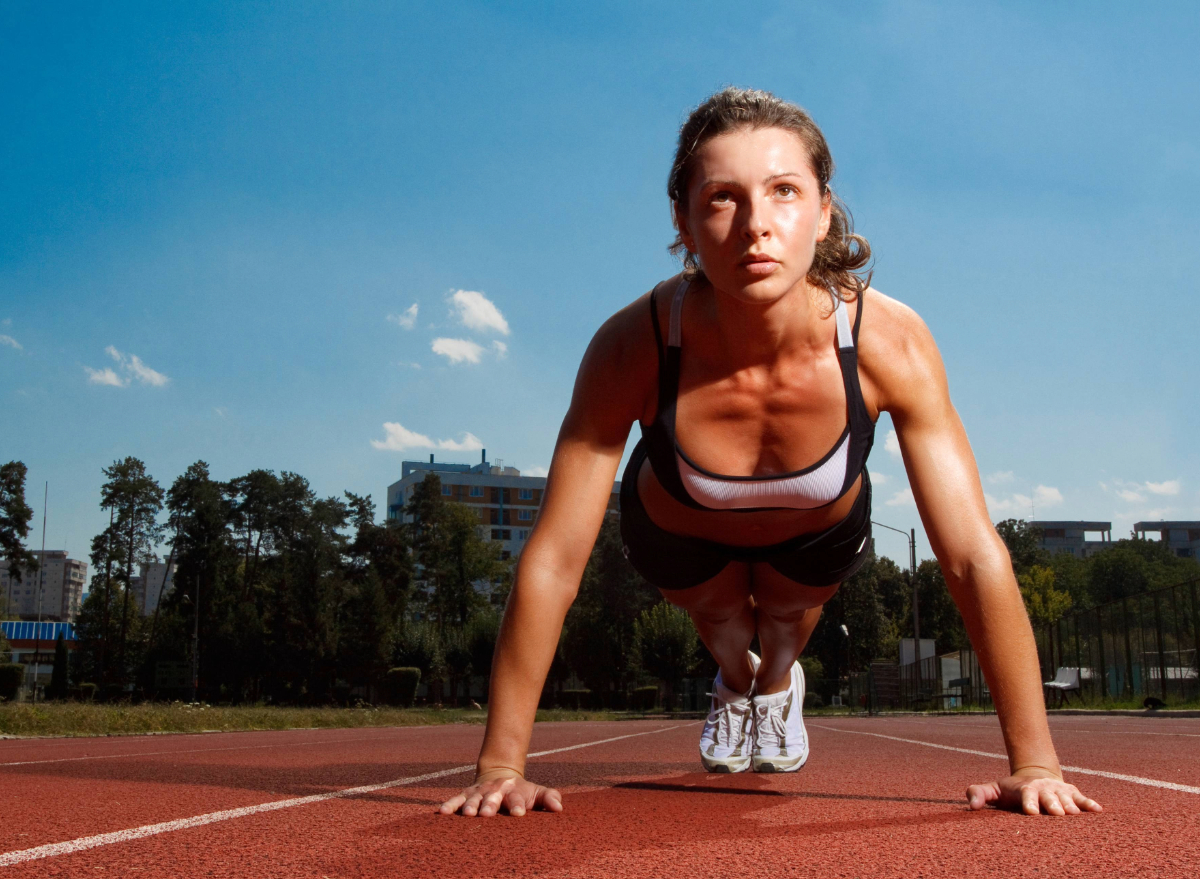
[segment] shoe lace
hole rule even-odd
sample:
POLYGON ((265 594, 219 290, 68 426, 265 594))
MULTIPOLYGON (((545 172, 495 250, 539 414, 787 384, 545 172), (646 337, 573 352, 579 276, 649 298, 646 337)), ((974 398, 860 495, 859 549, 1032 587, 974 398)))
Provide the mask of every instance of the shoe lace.
POLYGON ((750 705, 740 705, 731 701, 724 701, 714 694, 708 694, 713 697, 715 705, 710 711, 707 722, 714 725, 714 737, 717 744, 721 746, 733 746, 743 737, 746 720, 746 716, 750 709, 750 705))
POLYGON ((757 707, 755 719, 757 744, 761 747, 765 745, 775 747, 781 747, 786 740, 787 733, 785 721, 783 715, 783 703, 775 703, 755 706, 757 707))

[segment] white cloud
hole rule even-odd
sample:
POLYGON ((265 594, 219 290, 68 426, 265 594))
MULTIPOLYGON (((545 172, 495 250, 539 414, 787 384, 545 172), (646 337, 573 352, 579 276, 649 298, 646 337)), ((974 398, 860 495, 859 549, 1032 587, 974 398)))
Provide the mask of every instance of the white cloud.
POLYGON ((85 366, 84 369, 88 376, 89 383, 116 387, 123 387, 128 384, 128 379, 123 379, 119 376, 110 368, 106 368, 102 370, 97 370, 85 366))
POLYGON ((422 366, 418 363, 414 362, 401 362, 396 363, 397 366, 404 368, 409 368, 417 370, 421 370, 422 366))
POLYGON ((0 325, 7 327, 12 325, 12 318, 6 318, 2 321, 0 321, 0 325))
POLYGON ((170 382, 169 377, 149 367, 136 355, 125 355, 112 345, 105 347, 105 352, 119 365, 122 375, 118 375, 111 367, 101 370, 84 367, 89 376, 90 383, 120 387, 128 386, 132 379, 136 379, 142 384, 161 388, 170 382))
POLYGON ((1144 502, 1145 500, 1144 496, 1135 491, 1127 489, 1120 489, 1116 491, 1118 497, 1127 502, 1134 503, 1144 502))
POLYGON ((1150 492, 1159 495, 1174 496, 1180 494, 1181 486, 1179 480, 1168 480, 1160 483, 1148 482, 1145 483, 1145 489, 1150 492))
POLYGON ((410 330, 414 328, 416 323, 419 307, 417 303, 413 303, 410 307, 401 314, 391 314, 387 315, 387 320, 396 324, 406 330, 410 330))
POLYGON ((902 459, 902 455, 898 438, 895 429, 889 430, 885 440, 885 448, 887 452, 897 459, 902 459))
POLYGON ((1000 484, 1012 482, 1014 478, 1014 471, 997 471, 987 476, 986 481, 990 484, 1000 484))
POLYGON ((522 476, 541 477, 548 477, 548 468, 540 466, 536 466, 521 470, 522 476))
POLYGON ((135 355, 130 355, 128 368, 141 383, 157 387, 165 386, 170 380, 167 376, 152 369, 147 366, 135 355))
POLYGON ((1064 502, 1063 494, 1055 487, 1039 485, 1035 488, 1032 496, 1017 492, 1001 499, 985 493, 985 498, 989 511, 994 517, 1000 514, 1008 514, 1017 518, 1033 518, 1037 512, 1044 508, 1056 506, 1064 502))
POLYGON ((452 363, 469 362, 475 364, 479 363, 483 349, 477 344, 469 340, 440 337, 434 340, 431 347, 434 353, 446 356, 452 363))
POLYGON ((227 409, 223 407, 214 407, 214 411, 217 415, 223 419, 227 418, 227 409))
POLYGON ((16 350, 23 350, 23 346, 14 338, 8 335, 4 335, 0 334, 0 345, 3 345, 11 347, 16 350))
POLYGON ((886 501, 886 505, 895 507, 913 505, 915 501, 911 487, 906 488, 894 494, 890 499, 886 501))
POLYGON ((482 440, 469 432, 464 432, 462 440, 452 440, 446 439, 434 441, 426 435, 410 431, 397 422, 388 422, 383 425, 385 433, 385 440, 371 440, 371 446, 378 450, 395 451, 403 451, 416 448, 433 448, 451 451, 471 451, 483 449, 482 440))
POLYGON ((503 359, 507 356, 508 346, 503 342, 495 339, 492 343, 492 347, 496 354, 497 358, 503 359))
POLYGON ((870 479, 873 485, 884 485, 888 483, 892 480, 891 476, 882 473, 872 472, 870 475, 870 479))
POLYGON ((496 306, 482 292, 459 290, 452 294, 451 301, 458 313, 458 317, 463 325, 475 330, 492 330, 504 335, 510 335, 509 325, 496 306))

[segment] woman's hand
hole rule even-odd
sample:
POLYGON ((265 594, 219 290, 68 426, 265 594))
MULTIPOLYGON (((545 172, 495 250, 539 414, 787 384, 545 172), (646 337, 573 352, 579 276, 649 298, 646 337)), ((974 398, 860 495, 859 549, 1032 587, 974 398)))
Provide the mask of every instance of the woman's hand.
POLYGON ((967 799, 971 809, 978 810, 990 805, 1012 810, 1019 809, 1028 815, 1037 815, 1042 812, 1058 816, 1080 814, 1085 811, 1099 812, 1103 809, 1099 803, 1083 795, 1078 789, 1047 770, 1039 769, 1023 769, 995 783, 970 785, 967 790, 967 799))
POLYGON ((463 816, 493 817, 503 808, 514 817, 522 817, 527 810, 540 808, 552 812, 559 812, 563 810, 561 794, 558 790, 537 785, 524 779, 519 772, 509 769, 497 769, 481 773, 472 785, 441 805, 439 812, 444 815, 450 815, 460 810, 463 816))

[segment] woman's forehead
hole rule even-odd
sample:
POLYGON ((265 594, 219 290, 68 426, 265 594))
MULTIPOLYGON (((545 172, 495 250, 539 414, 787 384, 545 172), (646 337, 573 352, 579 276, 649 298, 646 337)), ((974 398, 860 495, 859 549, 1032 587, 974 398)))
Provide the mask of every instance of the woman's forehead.
POLYGON ((787 129, 773 127, 769 128, 741 128, 715 136, 701 145, 695 154, 695 170, 692 185, 704 185, 705 181, 719 179, 756 181, 770 177, 785 175, 814 176, 809 151, 799 135, 787 129))

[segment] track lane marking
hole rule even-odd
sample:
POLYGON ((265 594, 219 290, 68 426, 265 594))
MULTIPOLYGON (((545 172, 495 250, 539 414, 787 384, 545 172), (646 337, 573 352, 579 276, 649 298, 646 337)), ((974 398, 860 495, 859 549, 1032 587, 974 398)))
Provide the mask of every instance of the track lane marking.
MULTIPOLYGON (((295 747, 352 742, 368 742, 379 741, 389 738, 388 736, 374 736, 367 738, 359 737, 323 740, 279 743, 211 748, 111 754, 105 755, 91 755, 75 757, 0 763, 0 768, 19 766, 37 765, 90 760, 97 760, 131 758, 177 754, 192 754, 268 748, 295 747)), ((399 727, 395 729, 412 729, 429 727, 399 727)))
MULTIPOLYGON (((204 814, 197 816, 117 831, 0 854, 0 867, 68 854, 89 849, 263 813, 317 803, 333 799, 349 797, 446 777, 475 769, 475 763, 416 776, 303 797, 282 800, 204 814)), ((679 724, 672 726, 527 754, 531 758, 567 752, 637 737, 665 732, 694 724, 679 724)))
MULTIPOLYGON (((1141 785, 1200 795, 1200 786, 1186 785, 1138 776, 1064 765, 1060 768, 1065 772, 1072 772, 1128 782, 1141 785)), ((841 733, 871 736, 898 742, 918 745, 977 756, 1008 760, 1007 755, 964 748, 864 731, 850 730, 813 723, 810 721, 808 725, 841 733)))

